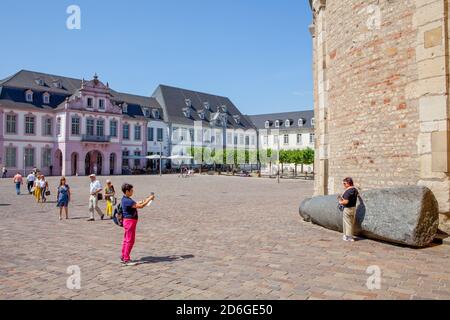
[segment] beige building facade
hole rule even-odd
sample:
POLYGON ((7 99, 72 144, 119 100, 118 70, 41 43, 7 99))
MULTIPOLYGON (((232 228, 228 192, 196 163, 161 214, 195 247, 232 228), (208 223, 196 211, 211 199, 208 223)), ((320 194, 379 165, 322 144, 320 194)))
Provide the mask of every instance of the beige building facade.
POLYGON ((342 189, 341 180, 347 176, 352 176, 362 190, 410 185, 424 185, 431 189, 439 201, 442 229, 449 230, 450 192, 449 75, 450 62, 449 1, 441 0, 370 1, 352 0, 310 0, 314 20, 311 29, 313 41, 314 58, 313 62, 316 130, 316 170, 315 195, 335 194, 342 189))

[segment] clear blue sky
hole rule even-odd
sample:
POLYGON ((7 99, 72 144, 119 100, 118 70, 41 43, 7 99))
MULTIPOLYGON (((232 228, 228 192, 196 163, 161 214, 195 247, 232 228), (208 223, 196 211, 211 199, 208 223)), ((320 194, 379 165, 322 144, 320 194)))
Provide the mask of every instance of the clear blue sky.
POLYGON ((311 22, 311 16, 307 0, 132 0, 125 1, 87 0, 46 0, 34 1, 2 0, 0 12, 1 41, 0 50, 0 79, 23 69, 32 70, 78 78, 90 78, 95 72, 115 90, 149 96, 159 83, 228 96, 246 114, 267 113, 310 109, 313 105, 312 93, 311 42, 308 26, 311 22), (66 29, 67 7, 73 3, 81 7, 81 30, 70 30, 66 29))

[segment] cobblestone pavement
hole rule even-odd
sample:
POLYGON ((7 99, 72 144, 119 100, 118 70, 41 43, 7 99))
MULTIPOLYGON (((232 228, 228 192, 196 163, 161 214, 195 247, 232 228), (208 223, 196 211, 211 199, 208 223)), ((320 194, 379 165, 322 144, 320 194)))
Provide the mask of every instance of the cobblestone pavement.
MULTIPOLYGON (((344 244, 340 234, 303 222, 298 215, 298 202, 312 194, 312 182, 283 180, 279 186, 274 180, 231 177, 196 176, 185 180, 176 176, 152 177, 134 177, 112 177, 117 189, 125 180, 135 184, 135 198, 142 198, 152 190, 159 196, 152 207, 141 211, 136 245, 132 257, 143 262, 135 267, 122 267, 119 262, 123 230, 109 221, 87 222, 87 191, 89 182, 87 177, 69 178, 74 200, 70 209, 71 220, 59 222, 55 203, 36 204, 30 195, 16 196, 10 179, 0 181, 0 299, 450 299, 449 246, 439 246, 418 250, 367 240, 344 244), (66 285, 68 266, 79 266, 81 271, 81 290, 69 290, 66 285), (368 266, 378 266, 381 270, 381 289, 368 290, 368 266)), ((57 181, 51 178, 50 183, 54 190, 57 181)), ((50 200, 55 201, 54 192, 50 200)))

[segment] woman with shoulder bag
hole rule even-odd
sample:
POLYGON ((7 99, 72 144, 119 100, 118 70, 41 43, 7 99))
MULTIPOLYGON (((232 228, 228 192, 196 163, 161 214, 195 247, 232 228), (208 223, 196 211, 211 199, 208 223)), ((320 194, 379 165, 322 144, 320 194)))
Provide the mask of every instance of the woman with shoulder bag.
POLYGON ((47 181, 46 180, 44 175, 42 175, 39 183, 40 183, 41 194, 42 198, 42 202, 44 203, 47 201, 46 197, 50 195, 49 186, 47 181))

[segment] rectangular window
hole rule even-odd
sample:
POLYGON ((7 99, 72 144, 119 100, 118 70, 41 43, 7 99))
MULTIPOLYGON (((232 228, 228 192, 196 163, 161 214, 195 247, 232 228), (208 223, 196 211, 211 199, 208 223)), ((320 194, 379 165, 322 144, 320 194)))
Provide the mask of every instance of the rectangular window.
POLYGON ((289 136, 290 135, 286 134, 284 136, 284 143, 285 145, 289 145, 289 136))
POLYGON ((6 133, 11 134, 16 134, 17 132, 16 128, 17 128, 16 124, 17 116, 15 115, 7 115, 6 120, 6 133))
POLYGON ((99 137, 103 137, 104 135, 104 120, 97 120, 96 127, 97 136, 99 137))
POLYGON ((135 125, 134 130, 135 128, 134 133, 134 138, 136 141, 140 141, 141 139, 141 126, 139 125, 135 125))
POLYGON ((33 148, 25 148, 24 153, 25 163, 25 167, 29 168, 30 167, 34 167, 35 165, 35 149, 33 148))
POLYGON ((238 135, 235 135, 234 138, 234 145, 238 145, 238 135))
POLYGON ((45 118, 44 123, 44 129, 43 127, 44 135, 47 136, 51 136, 53 135, 52 126, 52 119, 50 118, 45 118))
POLYGON ((59 116, 57 119, 57 134, 58 136, 61 135, 61 119, 59 116))
POLYGON ((179 130, 180 132, 179 128, 175 127, 172 130, 172 138, 174 141, 178 141, 179 139, 179 132, 180 134, 179 130))
POLYGON ((251 136, 251 145, 254 146, 255 146, 256 142, 255 144, 256 140, 255 142, 255 136, 251 136))
MULTIPOLYGON (((139 159, 134 159, 134 166, 136 167, 140 167, 141 163, 141 160, 139 159)), ((141 151, 135 151, 134 154, 136 157, 140 157, 141 155, 141 151)))
MULTIPOLYGON (((80 135, 80 118, 76 117, 74 117, 72 118, 71 129, 71 134, 74 135, 80 135)), ((61 119, 59 117, 59 123, 61 123, 61 119)))
POLYGON ((117 136, 117 121, 115 120, 111 120, 110 123, 110 136, 116 138, 117 136))
POLYGON ((33 116, 26 116, 25 119, 25 134, 35 134, 35 117, 33 116))
POLYGON ((94 136, 94 119, 87 119, 86 122, 86 135, 91 136, 91 137, 94 136))
POLYGON ((297 134, 297 144, 302 145, 303 143, 302 134, 297 134))
POLYGON ((99 110, 105 110, 105 100, 101 99, 99 101, 99 110))
POLYGON ((87 107, 89 108, 93 108, 93 99, 92 98, 88 98, 87 101, 87 107))
POLYGON ((190 142, 194 142, 195 140, 195 133, 194 129, 189 129, 189 134, 190 142))
POLYGON ((149 141, 153 142, 154 140, 154 128, 150 128, 152 127, 148 128, 147 129, 147 135, 148 141, 149 141))
POLYGON ((221 132, 216 132, 216 142, 217 144, 221 144, 222 140, 222 137, 221 132))
POLYGON ((129 155, 129 151, 123 151, 122 154, 122 166, 125 167, 129 167, 129 158, 128 160, 129 155))
POLYGON ((43 167, 50 167, 51 163, 51 151, 53 150, 45 148, 47 149, 43 149, 42 160, 43 167))
POLYGON ((6 147, 6 167, 10 168, 14 168, 17 167, 16 164, 16 150, 18 150, 14 147, 6 147))
POLYGON ((123 127, 123 139, 125 140, 129 140, 130 138, 130 125, 128 124, 124 124, 123 127))
POLYGON ((315 140, 314 142, 315 138, 315 134, 310 134, 310 144, 314 144, 315 140))
POLYGON ((250 142, 250 137, 249 136, 245 136, 245 145, 248 146, 249 146, 250 142))
POLYGON ((164 138, 163 140, 163 130, 162 128, 158 128, 157 131, 157 138, 158 142, 163 142, 164 138))

